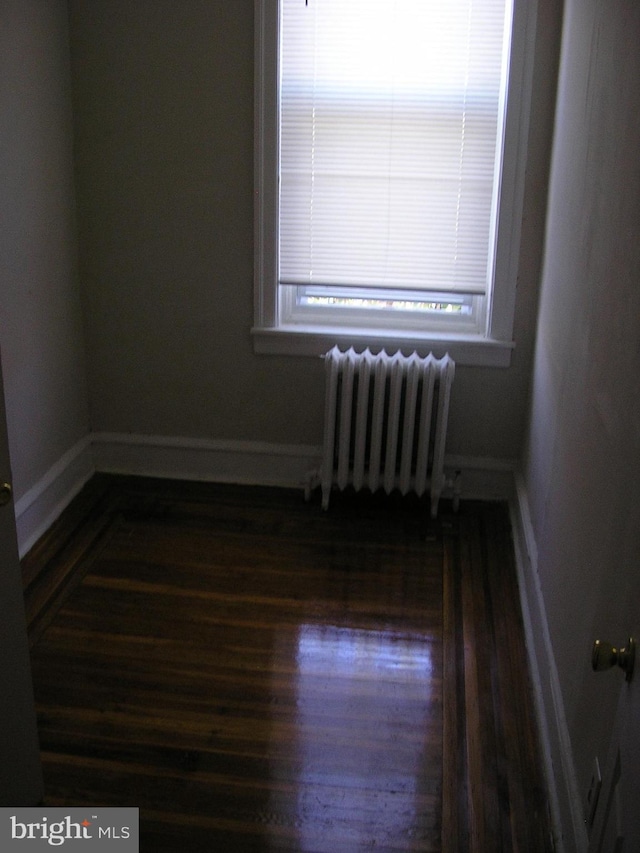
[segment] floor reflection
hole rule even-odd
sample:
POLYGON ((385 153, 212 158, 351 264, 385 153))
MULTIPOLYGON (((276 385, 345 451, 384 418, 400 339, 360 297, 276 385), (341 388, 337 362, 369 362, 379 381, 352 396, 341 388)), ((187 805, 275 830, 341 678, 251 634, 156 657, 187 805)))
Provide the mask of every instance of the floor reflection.
POLYGON ((292 736, 285 761, 279 761, 276 772, 281 782, 273 808, 274 812, 287 812, 297 829, 299 851, 383 849, 392 843, 410 846, 437 830, 441 758, 441 705, 437 696, 440 680, 439 644, 427 635, 374 631, 333 626, 303 625, 285 642, 292 701, 292 736))

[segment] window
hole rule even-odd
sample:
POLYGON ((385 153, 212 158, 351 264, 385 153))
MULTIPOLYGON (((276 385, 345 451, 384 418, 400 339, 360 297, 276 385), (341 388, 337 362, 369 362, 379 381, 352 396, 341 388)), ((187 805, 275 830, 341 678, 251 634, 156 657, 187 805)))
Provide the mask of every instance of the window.
POLYGON ((322 353, 335 344, 410 349, 447 349, 459 363, 509 364, 519 244, 526 131, 528 21, 520 5, 509 0, 265 0, 256 0, 256 309, 254 339, 257 352, 322 353))

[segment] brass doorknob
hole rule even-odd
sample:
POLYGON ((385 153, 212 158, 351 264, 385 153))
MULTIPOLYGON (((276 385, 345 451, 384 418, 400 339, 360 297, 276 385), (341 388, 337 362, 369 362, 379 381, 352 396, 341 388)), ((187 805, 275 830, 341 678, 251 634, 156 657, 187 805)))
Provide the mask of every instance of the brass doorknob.
POLYGON ((634 638, 629 638, 626 646, 621 648, 615 648, 612 644, 598 640, 594 642, 592 653, 592 667, 594 671, 602 671, 618 665, 625 673, 625 677, 628 682, 632 679, 635 661, 635 650, 636 644, 634 638))
POLYGON ((12 488, 10 483, 6 482, 2 482, 0 485, 0 507, 4 506, 9 503, 12 493, 12 488))

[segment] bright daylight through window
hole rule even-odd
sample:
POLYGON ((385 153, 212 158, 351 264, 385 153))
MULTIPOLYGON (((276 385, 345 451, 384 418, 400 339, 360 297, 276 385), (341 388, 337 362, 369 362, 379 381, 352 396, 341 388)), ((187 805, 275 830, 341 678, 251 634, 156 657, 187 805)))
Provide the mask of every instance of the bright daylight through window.
POLYGON ((514 118, 508 91, 516 77, 522 95, 523 58, 517 76, 512 67, 515 4, 505 0, 256 0, 256 350, 267 352, 321 352, 334 344, 427 347, 434 341, 472 345, 501 344, 508 360, 515 288, 514 243, 518 237, 519 160, 523 160, 522 96, 514 118))

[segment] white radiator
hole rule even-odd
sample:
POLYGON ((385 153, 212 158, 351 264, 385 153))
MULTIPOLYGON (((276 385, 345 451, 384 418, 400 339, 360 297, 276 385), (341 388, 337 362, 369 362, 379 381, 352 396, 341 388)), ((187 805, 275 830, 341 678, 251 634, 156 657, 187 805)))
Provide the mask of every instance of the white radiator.
POLYGON ((404 495, 412 491, 421 497, 429 487, 432 517, 436 516, 440 497, 445 484, 444 454, 450 396, 456 363, 447 355, 438 360, 431 354, 423 359, 415 353, 408 357, 398 353, 390 357, 384 350, 374 356, 368 349, 359 355, 353 348, 343 352, 336 346, 325 355, 326 388, 323 460, 319 478, 322 491, 322 507, 327 510, 332 486, 343 489, 350 485, 357 490, 368 488, 373 492, 383 487, 387 494, 397 488, 404 495))

